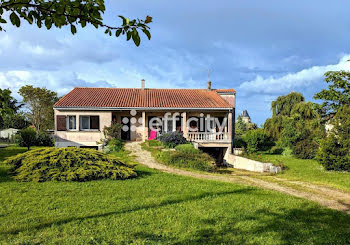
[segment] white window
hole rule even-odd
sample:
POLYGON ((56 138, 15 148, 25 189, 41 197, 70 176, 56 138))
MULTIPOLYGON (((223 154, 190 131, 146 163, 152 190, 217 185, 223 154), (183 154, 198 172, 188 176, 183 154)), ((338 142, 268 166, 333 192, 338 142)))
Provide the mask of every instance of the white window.
POLYGON ((90 128, 90 117, 88 116, 81 116, 81 120, 80 125, 81 123, 81 129, 84 130, 89 130, 90 128))
POLYGON ((163 119, 163 127, 165 132, 172 132, 173 130, 173 120, 170 118, 169 118, 166 120, 163 119))
POLYGON ((76 116, 67 116, 67 130, 76 130, 76 116))
POLYGON ((99 130, 99 116, 80 116, 80 130, 99 130))

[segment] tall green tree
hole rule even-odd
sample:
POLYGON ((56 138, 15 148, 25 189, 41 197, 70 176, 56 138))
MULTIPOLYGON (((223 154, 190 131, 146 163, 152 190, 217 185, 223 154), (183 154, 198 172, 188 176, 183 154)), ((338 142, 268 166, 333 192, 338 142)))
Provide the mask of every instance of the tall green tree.
POLYGON ((292 108, 297 104, 301 102, 305 101, 305 100, 304 96, 300 93, 296 92, 292 92, 287 95, 283 96, 279 96, 276 100, 271 103, 271 109, 274 117, 275 116, 279 115, 286 116, 290 116, 292 111, 292 108))
POLYGON ((58 101, 58 97, 56 92, 51 91, 45 88, 34 87, 30 85, 27 85, 20 88, 19 93, 23 98, 23 102, 24 102, 27 108, 28 112, 28 117, 30 121, 35 128, 37 132, 44 131, 48 129, 54 129, 54 116, 53 105, 58 101))
POLYGON ((287 117, 291 117, 293 110, 296 111, 295 107, 300 103, 304 102, 305 100, 304 96, 300 93, 292 92, 286 95, 277 97, 276 101, 272 101, 271 105, 272 117, 266 120, 264 127, 267 135, 275 139, 276 140, 280 139, 282 131, 287 122, 287 117))
POLYGON ((243 120, 241 115, 240 114, 237 118, 235 125, 235 135, 238 137, 240 137, 248 130, 247 125, 243 120))
POLYGON ((9 89, 0 89, 0 128, 4 128, 13 127, 10 123, 14 120, 19 109, 21 108, 22 104, 18 103, 16 99, 12 97, 11 92, 9 89))
POLYGON ((280 96, 274 101, 272 103, 271 107, 273 114, 271 118, 267 119, 264 125, 265 132, 276 141, 279 146, 288 147, 294 150, 297 145, 300 148, 305 148, 305 151, 292 151, 295 155, 302 158, 305 157, 311 158, 315 156, 315 153, 320 141, 325 135, 324 127, 321 123, 321 116, 318 111, 316 104, 310 102, 306 102, 302 94, 293 92, 285 96, 280 96))
POLYGON ((328 136, 324 138, 321 142, 321 146, 316 158, 327 170, 346 171, 350 171, 350 105, 345 105, 339 108, 335 116, 332 120, 334 127, 330 132, 328 136))
POLYGON ((37 28, 45 27, 49 30, 53 27, 60 28, 64 26, 70 26, 71 33, 76 34, 78 25, 83 28, 90 24, 95 27, 104 29, 105 33, 111 36, 114 35, 118 37, 121 35, 126 35, 126 39, 128 40, 132 39, 137 47, 140 45, 141 39, 139 33, 141 30, 150 40, 151 36, 148 24, 152 22, 152 17, 148 16, 143 20, 139 19, 134 19, 130 20, 124 16, 120 16, 122 23, 120 26, 108 25, 103 20, 103 15, 106 10, 104 0, 20 0, 0 0, 0 31, 4 30, 3 27, 7 22, 5 17, 8 13, 10 22, 15 26, 20 27, 21 21, 25 21, 30 24, 36 24, 37 28))
POLYGON ((320 99, 326 101, 322 105, 323 110, 326 115, 331 114, 335 114, 341 107, 346 105, 350 105, 350 72, 342 70, 343 71, 330 71, 325 74, 325 81, 329 84, 328 89, 323 89, 318 93, 315 94, 314 99, 320 99))

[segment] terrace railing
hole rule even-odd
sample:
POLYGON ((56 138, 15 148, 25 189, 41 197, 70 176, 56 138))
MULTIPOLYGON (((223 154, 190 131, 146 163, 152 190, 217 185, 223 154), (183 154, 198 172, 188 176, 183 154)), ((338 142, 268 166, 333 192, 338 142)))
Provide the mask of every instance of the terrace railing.
POLYGON ((225 142, 230 141, 228 132, 213 133, 209 132, 189 132, 188 135, 188 140, 196 142, 216 142, 220 141, 225 142))

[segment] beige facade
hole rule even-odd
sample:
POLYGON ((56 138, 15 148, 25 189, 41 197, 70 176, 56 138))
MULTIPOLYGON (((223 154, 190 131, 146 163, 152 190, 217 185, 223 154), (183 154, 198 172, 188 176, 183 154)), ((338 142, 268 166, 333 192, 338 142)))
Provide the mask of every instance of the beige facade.
MULTIPOLYGON (((155 117, 162 118, 167 111, 138 111, 134 115, 131 110, 97 111, 92 111, 55 109, 55 127, 57 130, 57 116, 76 116, 76 130, 71 130, 67 129, 61 131, 55 130, 56 146, 59 147, 64 147, 75 146, 80 147, 84 146, 93 147, 99 146, 97 142, 104 138, 103 129, 106 126, 110 126, 113 120, 123 124, 123 120, 127 121, 126 125, 129 127, 128 140, 135 141, 143 141, 148 139, 150 130, 148 125, 150 118, 155 117), (87 130, 81 130, 81 116, 99 116, 99 129, 87 130)), ((182 110, 176 111, 174 110, 170 112, 169 117, 173 116, 176 112, 182 119, 181 130, 186 138, 191 141, 196 142, 202 147, 230 147, 232 136, 232 110, 219 111, 209 110, 204 111, 192 110, 182 110), (193 132, 192 129, 187 127, 187 120, 191 118, 197 118, 199 121, 209 116, 212 118, 218 118, 227 121, 222 133, 219 133, 216 128, 209 132, 193 132)), ((171 131, 179 130, 177 129, 175 124, 171 131)))
POLYGON ((112 113, 107 111, 74 111, 58 110, 54 109, 55 117, 55 128, 57 128, 57 123, 56 116, 76 116, 76 129, 74 130, 59 131, 55 130, 55 135, 56 147, 83 146, 98 146, 97 142, 101 140, 104 137, 103 132, 103 126, 110 126, 112 121, 112 113), (80 130, 80 119, 79 121, 80 116, 99 116, 100 121, 98 130, 80 130))

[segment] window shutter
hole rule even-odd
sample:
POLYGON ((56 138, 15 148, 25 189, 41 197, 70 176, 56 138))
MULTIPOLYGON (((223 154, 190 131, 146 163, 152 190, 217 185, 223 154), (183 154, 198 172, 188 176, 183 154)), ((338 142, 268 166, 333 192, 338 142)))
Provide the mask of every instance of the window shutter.
POLYGON ((66 116, 59 115, 57 116, 56 117, 57 131, 66 131, 67 127, 66 126, 66 116))
POLYGON ((99 131, 99 116, 90 116, 90 129, 98 129, 99 131))

